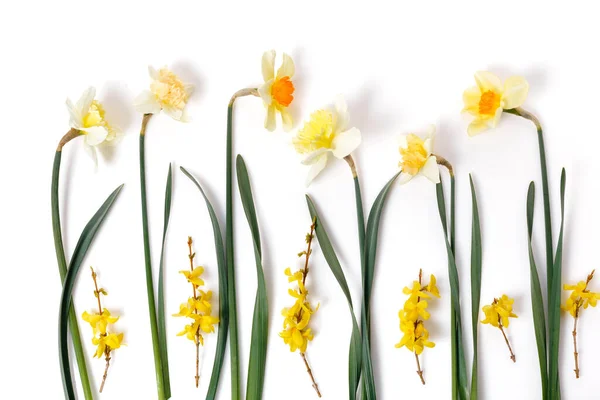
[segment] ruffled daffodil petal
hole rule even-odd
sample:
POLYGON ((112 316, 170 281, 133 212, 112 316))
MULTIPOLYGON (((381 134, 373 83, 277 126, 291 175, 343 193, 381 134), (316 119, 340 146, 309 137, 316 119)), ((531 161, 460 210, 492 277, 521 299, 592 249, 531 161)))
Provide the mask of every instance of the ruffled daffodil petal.
POLYGON ((399 149, 400 157, 399 166, 402 172, 399 178, 400 184, 404 184, 418 176, 424 176, 432 182, 437 184, 440 180, 437 158, 433 154, 433 145, 435 133, 435 126, 431 125, 425 133, 423 138, 416 134, 412 134, 404 135, 399 137, 399 149))
POLYGON ((165 67, 158 70, 150 66, 149 73, 151 80, 150 89, 144 91, 134 99, 134 106, 137 111, 144 114, 157 114, 162 110, 173 119, 184 122, 189 121, 185 108, 193 91, 193 86, 183 83, 180 78, 171 71, 165 67))
POLYGON ((529 85, 523 77, 515 76, 508 78, 504 83, 495 75, 490 72, 484 71, 480 71, 475 74, 476 86, 468 88, 463 94, 463 100, 464 106, 463 111, 475 117, 468 127, 468 133, 471 137, 488 129, 496 127, 504 110, 508 110, 521 107, 527 97, 529 85))

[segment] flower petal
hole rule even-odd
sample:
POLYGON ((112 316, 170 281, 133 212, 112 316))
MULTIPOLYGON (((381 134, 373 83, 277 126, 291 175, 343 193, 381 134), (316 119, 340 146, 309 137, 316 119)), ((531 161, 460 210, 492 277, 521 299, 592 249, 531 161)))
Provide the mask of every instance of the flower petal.
POLYGON ((88 155, 92 158, 94 164, 96 168, 98 164, 96 148, 86 143, 86 141, 83 141, 83 145, 84 149, 88 155))
POLYGON ((105 141, 106 137, 108 136, 108 132, 106 128, 101 126, 92 126, 94 127, 80 129, 85 132, 84 139, 85 143, 90 146, 96 146, 105 141))
POLYGON ((94 87, 90 87, 85 90, 80 98, 77 103, 76 106, 78 110, 82 117, 86 115, 89 111, 91 105, 95 97, 96 91, 94 87))
POLYGON ((329 157, 327 153, 323 154, 312 164, 306 179, 306 186, 309 186, 310 184, 316 177, 325 167, 327 165, 328 157, 329 157))
POLYGON ((159 78, 159 74, 158 70, 157 70, 152 66, 148 66, 148 68, 149 76, 150 76, 152 80, 158 80, 159 78))
POLYGON ((463 92, 463 100, 464 106, 463 111, 467 111, 467 112, 476 114, 478 113, 480 98, 481 100, 481 91, 478 86, 474 86, 467 89, 463 92))
POLYGON ((522 77, 518 76, 514 76, 507 79, 504 84, 504 91, 502 99, 504 109, 512 109, 521 106, 524 102, 527 96, 529 86, 527 81, 522 77))
POLYGON ((334 133, 340 132, 346 130, 349 121, 349 117, 347 103, 342 95, 337 95, 334 101, 335 111, 335 119, 333 129, 334 133))
POLYGON ((290 112, 288 112, 287 108, 282 108, 279 110, 281 115, 282 120, 283 128, 285 132, 290 132, 293 127, 293 121, 292 116, 290 112))
POLYGON ((433 150, 434 140, 436 129, 435 125, 431 124, 426 129, 424 144, 423 145, 426 151, 428 156, 432 154, 433 150))
POLYGON ((270 106, 271 105, 273 100, 272 97, 272 91, 273 79, 266 81, 263 85, 259 86, 258 90, 259 94, 263 101, 266 106, 270 106))
POLYGON ((503 87, 501 80, 494 74, 490 72, 486 71, 479 71, 475 73, 475 79, 478 86, 481 92, 488 91, 492 91, 496 93, 502 93, 503 87))
POLYGON ((288 54, 284 53, 283 54, 283 59, 282 64, 279 69, 278 69, 276 78, 278 79, 288 76, 286 77, 292 78, 295 73, 295 66, 293 60, 288 54))
POLYGON ((358 129, 353 127, 336 135, 332 143, 332 151, 335 157, 341 159, 345 157, 351 153, 360 145, 361 141, 361 134, 358 129))
POLYGON ((303 165, 310 165, 315 164, 322 155, 330 151, 329 149, 324 148, 320 148, 310 153, 302 162, 303 165))
POLYGON ((266 129, 271 132, 275 130, 276 128, 276 109, 274 105, 270 105, 266 107, 267 112, 264 123, 265 130, 266 129))
POLYGON ((432 182, 436 184, 440 182, 440 176, 436 157, 434 156, 429 157, 424 166, 420 169, 419 174, 424 176, 432 182))
POLYGON ((468 135, 472 137, 473 136, 477 135, 489 129, 490 128, 486 122, 482 120, 476 119, 469 124, 467 131, 468 135))
POLYGON ((136 97, 133 102, 134 108, 139 112, 143 114, 156 114, 160 113, 162 107, 153 93, 148 90, 145 90, 136 97))
POLYGON ((67 108, 70 116, 70 120, 69 124, 71 128, 79 129, 83 127, 82 115, 70 99, 67 98, 66 103, 67 108))
POLYGON ((184 119, 184 113, 182 109, 180 109, 172 107, 164 107, 163 110, 166 114, 175 120, 183 122, 187 122, 184 119))
POLYGON ((402 172, 399 177, 398 180, 399 184, 402 185, 406 184, 414 178, 414 175, 412 175, 408 173, 402 172))
POLYGON ((262 59, 262 72, 263 78, 265 82, 274 79, 274 63, 276 54, 274 50, 264 52, 262 59))

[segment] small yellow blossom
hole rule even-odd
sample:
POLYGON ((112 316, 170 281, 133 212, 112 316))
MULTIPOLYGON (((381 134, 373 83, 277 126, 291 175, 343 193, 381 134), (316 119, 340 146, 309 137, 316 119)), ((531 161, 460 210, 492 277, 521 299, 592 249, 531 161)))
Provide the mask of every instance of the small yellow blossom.
POLYGON ((134 106, 138 112, 145 114, 157 114, 162 110, 173 119, 184 122, 188 122, 188 117, 185 108, 190 97, 193 92, 193 86, 184 84, 178 76, 165 67, 157 70, 150 65, 149 72, 152 81, 150 85, 150 90, 143 91, 134 101, 134 106))
POLYGON ((102 104, 98 101, 94 99, 96 92, 95 87, 89 87, 75 104, 69 99, 66 100, 66 104, 70 117, 70 127, 79 130, 84 136, 83 146, 85 150, 93 160, 97 165, 97 146, 105 143, 114 142, 120 135, 120 131, 108 122, 105 115, 105 110, 102 104))
POLYGON ((121 346, 124 334, 122 333, 117 334, 113 333, 108 333, 110 334, 101 335, 92 339, 92 343, 98 347, 94 356, 94 357, 101 358, 106 352, 108 348, 111 351, 120 348, 121 346))
POLYGON ((473 116, 474 120, 470 124, 468 128, 468 134, 471 136, 478 134, 487 129, 496 127, 504 110, 510 110, 521 106, 527 97, 529 85, 524 78, 517 76, 510 77, 504 83, 495 75, 490 72, 480 71, 475 74, 476 86, 471 87, 464 92, 463 97, 464 107, 463 111, 473 116))
POLYGON ((490 324, 495 327, 500 327, 500 326, 508 328, 510 322, 508 318, 518 318, 518 316, 512 312, 513 308, 514 299, 510 298, 506 295, 502 295, 500 299, 495 299, 491 305, 487 305, 482 308, 486 319, 480 321, 484 324, 490 324))
POLYGON ((203 286, 204 282, 200 277, 203 273, 204 272, 204 268, 202 266, 198 266, 191 271, 184 270, 178 271, 182 274, 183 274, 190 283, 197 287, 199 286, 203 286))
POLYGON ((293 145, 298 153, 307 156, 301 163, 311 166, 307 179, 307 186, 324 169, 331 153, 335 158, 342 159, 351 154, 361 143, 361 133, 356 127, 348 128, 349 120, 347 105, 343 97, 337 96, 335 103, 335 110, 319 110, 312 113, 309 120, 293 139, 293 145))
POLYGON ((104 307, 102 314, 94 313, 91 314, 86 311, 83 312, 82 317, 83 320, 89 323, 93 330, 94 335, 98 333, 102 334, 106 334, 108 325, 116 323, 119 319, 119 317, 113 317, 109 311, 104 307))
POLYGON ((405 184, 417 176, 424 176, 435 184, 439 183, 439 171, 436 156, 432 154, 435 131, 435 126, 431 124, 425 134, 424 140, 418 135, 413 133, 399 137, 399 145, 400 159, 399 166, 402 172, 399 179, 400 184, 405 184))
POLYGON ((275 75, 274 65, 276 53, 273 49, 264 53, 262 59, 262 72, 264 84, 259 87, 258 91, 264 103, 267 113, 264 124, 265 128, 270 131, 274 131, 276 127, 276 112, 281 115, 284 131, 290 131, 293 124, 292 117, 287 109, 294 99, 293 94, 295 90, 292 80, 295 72, 295 68, 293 60, 288 54, 284 53, 282 64, 275 75))

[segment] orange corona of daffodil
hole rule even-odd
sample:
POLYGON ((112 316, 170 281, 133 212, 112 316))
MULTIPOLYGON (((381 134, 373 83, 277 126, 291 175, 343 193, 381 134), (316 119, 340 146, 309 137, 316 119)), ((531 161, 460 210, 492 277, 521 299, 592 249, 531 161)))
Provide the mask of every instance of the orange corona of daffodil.
POLYGON ((489 305, 484 306, 482 309, 486 318, 480 322, 483 324, 489 324, 500 329, 510 352, 510 357, 513 362, 516 362, 516 358, 512 350, 510 343, 506 334, 504 328, 508 328, 510 322, 509 318, 519 318, 513 311, 514 299, 511 298, 504 294, 499 298, 494 298, 493 302, 489 305))
POLYGON ((517 76, 510 77, 503 83, 497 76, 490 72, 484 71, 480 71, 475 74, 476 85, 465 90, 463 97, 464 107, 463 111, 473 116, 474 120, 470 124, 468 128, 468 134, 472 136, 480 133, 487 129, 496 127, 504 110, 514 109, 521 106, 527 97, 529 85, 524 78, 517 76))
POLYGON ((598 299, 600 299, 600 293, 593 292, 588 289, 589 284, 594 277, 595 269, 587 277, 586 281, 581 281, 574 285, 565 284, 562 289, 572 291, 567 299, 565 304, 561 306, 562 310, 569 312, 574 319, 573 331, 572 332, 574 345, 575 373, 577 378, 579 378, 579 355, 577 345, 577 325, 582 309, 586 309, 589 307, 596 307, 598 299))
POLYGON ((394 346, 397 348, 405 347, 415 354, 418 369, 417 373, 420 378, 422 383, 425 384, 423 373, 418 356, 423 352, 425 348, 433 348, 436 344, 429 340, 429 333, 424 324, 424 321, 430 319, 430 314, 427 310, 428 302, 422 299, 430 298, 431 294, 439 299, 440 295, 436 283, 435 275, 430 275, 430 282, 426 285, 422 285, 422 270, 419 271, 419 281, 414 281, 412 287, 405 287, 402 292, 410 297, 405 301, 403 309, 398 314, 400 321, 400 329, 403 335, 399 343, 394 346))
POLYGON ((284 52, 282 64, 275 75, 275 62, 276 52, 272 50, 264 53, 262 59, 262 72, 264 83, 258 88, 258 92, 264 103, 267 113, 264 124, 265 128, 270 131, 274 131, 276 127, 276 112, 281 115, 283 127, 285 131, 290 131, 292 127, 293 123, 291 115, 287 109, 294 99, 293 95, 295 88, 292 81, 295 71, 294 63, 291 57, 284 52))

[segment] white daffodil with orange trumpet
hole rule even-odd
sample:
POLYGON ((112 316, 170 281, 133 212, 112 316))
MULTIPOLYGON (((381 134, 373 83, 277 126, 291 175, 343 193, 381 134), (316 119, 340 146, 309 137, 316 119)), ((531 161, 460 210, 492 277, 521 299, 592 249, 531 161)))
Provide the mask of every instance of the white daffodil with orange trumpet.
POLYGON ((262 72, 264 84, 258 87, 258 92, 264 103, 267 113, 264 124, 265 128, 270 131, 274 131, 276 127, 276 114, 280 113, 283 127, 286 132, 291 130, 293 123, 292 117, 288 110, 288 108, 294 99, 293 95, 295 88, 292 81, 295 71, 295 66, 291 57, 287 54, 283 52, 283 60, 281 65, 275 75, 275 62, 276 52, 273 50, 264 52, 262 59, 262 72))

